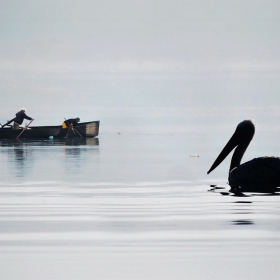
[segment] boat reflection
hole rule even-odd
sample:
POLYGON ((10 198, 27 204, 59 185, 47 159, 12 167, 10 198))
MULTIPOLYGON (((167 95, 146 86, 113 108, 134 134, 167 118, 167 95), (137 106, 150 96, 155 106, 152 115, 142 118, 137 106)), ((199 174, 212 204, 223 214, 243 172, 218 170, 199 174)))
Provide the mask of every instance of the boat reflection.
POLYGON ((12 173, 15 177, 24 177, 25 174, 29 172, 33 165, 34 160, 33 155, 33 150, 28 148, 26 144, 16 141, 18 142, 12 142, 8 141, 3 143, 1 140, 1 146, 7 148, 1 149, 1 154, 6 155, 7 155, 9 165, 13 165, 10 169, 12 173))
POLYGON ((68 138, 64 139, 54 139, 50 140, 42 139, 33 139, 35 140, 29 139, 10 139, 0 140, 0 146, 3 147, 10 147, 31 146, 56 146, 67 145, 74 146, 74 145, 78 146, 82 145, 97 146, 99 145, 99 138, 68 138))
POLYGON ((65 173, 70 175, 71 174, 79 174, 88 163, 90 160, 93 164, 98 163, 99 159, 99 138, 67 138, 62 141, 57 140, 63 148, 64 154, 65 155, 63 164, 65 173))
POLYGON ((58 139, 52 141, 56 142, 61 143, 61 144, 69 146, 77 146, 84 145, 95 146, 99 146, 99 138, 65 138, 67 139, 60 140, 58 139))
MULTIPOLYGON (((31 172, 38 168, 42 170, 41 175, 42 179, 44 176, 44 170, 49 170, 49 166, 59 163, 59 168, 62 168, 62 173, 64 172, 68 173, 71 170, 75 170, 76 175, 86 162, 91 161, 94 163, 98 163, 99 159, 99 138, 69 138, 69 139, 39 140, 30 140, 26 139, 0 140, 0 154, 7 156, 7 162, 10 167, 7 170, 9 176, 20 177, 32 176, 31 172)), ((52 174, 47 176, 50 179, 54 179, 56 173, 52 172, 52 174)))

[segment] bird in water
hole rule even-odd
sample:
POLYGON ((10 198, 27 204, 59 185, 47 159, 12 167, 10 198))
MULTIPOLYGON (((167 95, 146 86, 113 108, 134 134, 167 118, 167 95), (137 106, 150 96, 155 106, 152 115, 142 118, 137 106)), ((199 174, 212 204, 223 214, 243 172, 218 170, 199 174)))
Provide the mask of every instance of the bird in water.
POLYGON ((255 158, 250 161, 240 164, 243 156, 253 137, 255 132, 255 127, 252 121, 246 120, 237 125, 237 127, 234 133, 213 164, 207 173, 208 174, 216 168, 228 155, 234 148, 236 148, 233 154, 231 161, 228 180, 229 180, 229 185, 233 188, 251 188, 264 189, 268 190, 280 186, 280 157, 263 157, 255 158))

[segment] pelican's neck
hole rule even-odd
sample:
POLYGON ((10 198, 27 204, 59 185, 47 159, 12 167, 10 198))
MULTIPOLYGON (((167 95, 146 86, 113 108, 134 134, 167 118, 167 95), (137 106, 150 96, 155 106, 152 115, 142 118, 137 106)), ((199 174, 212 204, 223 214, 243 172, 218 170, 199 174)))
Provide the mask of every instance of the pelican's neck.
POLYGON ((252 139, 252 137, 244 137, 239 143, 234 152, 232 157, 230 167, 229 172, 231 172, 231 170, 239 166, 241 162, 243 156, 252 139))

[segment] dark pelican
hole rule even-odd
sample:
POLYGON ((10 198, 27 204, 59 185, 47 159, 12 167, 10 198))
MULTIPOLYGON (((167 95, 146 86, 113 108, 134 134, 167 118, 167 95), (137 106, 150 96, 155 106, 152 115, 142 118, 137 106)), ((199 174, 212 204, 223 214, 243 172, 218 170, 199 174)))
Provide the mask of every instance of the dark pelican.
POLYGON ((268 189, 272 187, 280 186, 280 158, 276 157, 264 157, 256 158, 240 165, 242 158, 254 135, 255 131, 255 127, 251 120, 246 120, 240 123, 239 123, 234 133, 211 167, 207 174, 214 170, 228 155, 232 150, 236 147, 232 157, 229 172, 229 185, 232 187, 249 187, 266 188, 268 189))

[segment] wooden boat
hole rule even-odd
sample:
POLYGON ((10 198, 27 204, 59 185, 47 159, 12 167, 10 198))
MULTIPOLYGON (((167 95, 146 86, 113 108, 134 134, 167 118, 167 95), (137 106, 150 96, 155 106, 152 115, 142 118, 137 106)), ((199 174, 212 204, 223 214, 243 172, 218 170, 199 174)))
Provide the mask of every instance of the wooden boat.
POLYGON ((89 122, 78 123, 76 127, 77 132, 73 132, 67 128, 63 130, 61 125, 53 126, 31 126, 26 129, 24 127, 17 130, 13 130, 12 126, 0 128, 0 139, 16 139, 20 133, 24 130, 24 132, 20 135, 20 139, 31 139, 56 138, 81 137, 94 137, 98 136, 99 132, 99 121, 93 121, 89 122))

